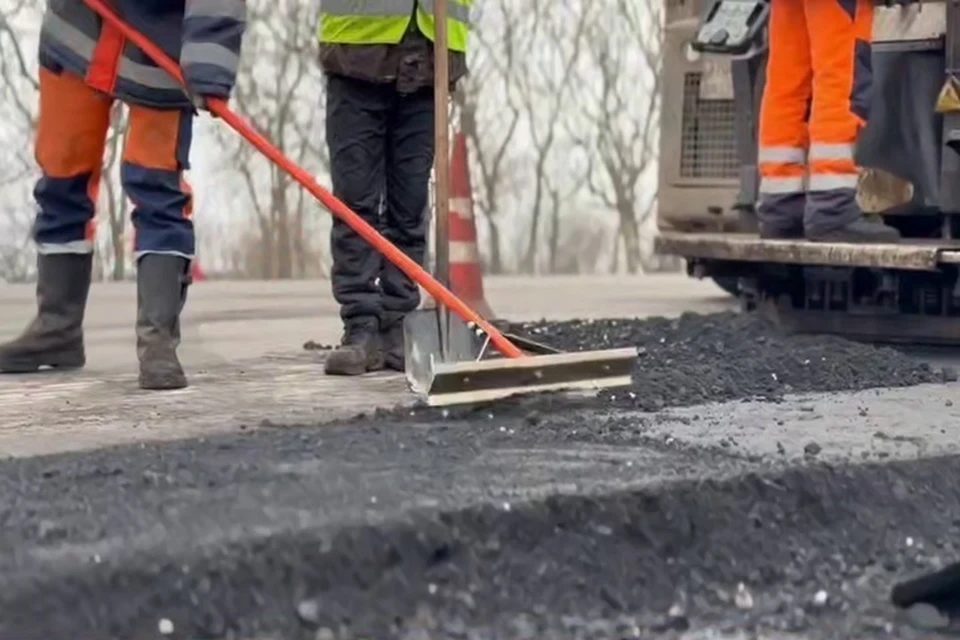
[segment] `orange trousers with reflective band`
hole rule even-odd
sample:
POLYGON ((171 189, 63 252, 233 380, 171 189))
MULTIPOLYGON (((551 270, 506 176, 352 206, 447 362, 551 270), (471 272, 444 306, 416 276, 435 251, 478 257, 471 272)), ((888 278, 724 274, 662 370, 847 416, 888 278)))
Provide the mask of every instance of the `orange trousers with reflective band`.
POLYGON ((872 31, 873 3, 869 0, 772 0, 769 24, 769 54, 760 116, 759 147, 760 197, 757 211, 767 224, 784 226, 802 221, 807 227, 829 228, 846 225, 861 215, 855 200, 858 170, 854 162, 854 149, 857 136, 868 116, 872 79, 870 42, 872 31))
MULTIPOLYGON (((38 211, 32 233, 39 253, 90 253, 94 250, 95 214, 114 99, 92 88, 81 77, 40 68, 40 100, 35 153, 42 175, 33 191, 38 211)), ((147 253, 172 254, 192 258, 196 250, 192 219, 193 196, 183 174, 189 167, 189 153, 192 137, 192 112, 183 110, 156 109, 128 103, 129 115, 125 143, 120 160, 120 174, 123 190, 133 205, 134 257, 147 253)))

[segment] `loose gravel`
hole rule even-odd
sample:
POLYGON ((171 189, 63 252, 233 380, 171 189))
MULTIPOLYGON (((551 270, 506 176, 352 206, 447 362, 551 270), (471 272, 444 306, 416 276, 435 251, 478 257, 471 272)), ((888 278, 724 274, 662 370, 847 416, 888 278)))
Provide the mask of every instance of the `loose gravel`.
POLYGON ((632 390, 610 390, 601 394, 609 405, 650 410, 754 397, 776 398, 793 393, 857 390, 881 387, 897 387, 956 380, 956 372, 951 369, 936 369, 891 347, 870 345, 830 336, 787 335, 758 316, 751 314, 720 313, 707 315, 685 314, 677 318, 581 320, 558 322, 519 323, 510 325, 510 331, 567 351, 578 351, 637 346, 640 354, 632 390))
POLYGON ((950 370, 935 370, 895 350, 831 338, 786 336, 752 316, 718 314, 667 319, 517 324, 511 330, 568 350, 638 346, 642 354, 632 389, 607 391, 581 402, 546 396, 462 412, 402 411, 355 419, 352 424, 287 429, 275 424, 250 434, 0 462, 0 610, 0 637, 219 638, 314 640, 542 639, 718 638, 723 631, 761 638, 918 638, 889 615, 885 599, 894 579, 955 560, 960 532, 960 458, 948 457, 869 465, 818 461, 815 453, 796 466, 650 441, 631 409, 649 410, 734 399, 775 399, 789 393, 912 385, 956 379, 950 370))
POLYGON ((508 421, 393 426, 321 427, 0 463, 0 547, 13 551, 0 558, 0 638, 155 638, 161 626, 171 638, 270 638, 274 640, 453 640, 588 640, 672 638, 694 631, 738 631, 765 638, 923 638, 901 625, 885 603, 893 580, 948 563, 960 553, 960 458, 946 458, 870 465, 810 464, 796 469, 749 463, 712 452, 686 450, 594 436, 587 443, 564 436, 585 424, 582 415, 573 414, 534 426, 508 421))

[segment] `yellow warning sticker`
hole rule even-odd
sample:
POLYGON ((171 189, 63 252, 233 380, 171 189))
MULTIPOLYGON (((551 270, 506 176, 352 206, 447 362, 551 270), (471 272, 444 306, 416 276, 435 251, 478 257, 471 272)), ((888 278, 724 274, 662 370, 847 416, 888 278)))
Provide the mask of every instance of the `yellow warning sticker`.
POLYGON ((956 112, 960 111, 960 90, 958 90, 958 83, 956 77, 950 76, 945 82, 938 96, 935 110, 939 113, 956 112))

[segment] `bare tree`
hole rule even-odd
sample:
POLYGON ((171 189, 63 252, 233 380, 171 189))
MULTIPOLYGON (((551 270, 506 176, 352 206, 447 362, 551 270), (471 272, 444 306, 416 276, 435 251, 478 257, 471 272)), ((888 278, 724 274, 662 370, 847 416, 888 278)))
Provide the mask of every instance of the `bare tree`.
MULTIPOLYGON (((557 146, 563 135, 561 121, 568 106, 571 86, 574 81, 573 72, 581 58, 585 32, 590 29, 595 4, 589 3, 528 0, 523 6, 523 17, 532 35, 527 40, 531 48, 524 52, 524 60, 543 60, 535 64, 525 64, 515 73, 516 85, 531 140, 533 160, 533 191, 527 244, 521 264, 521 270, 526 273, 536 272, 538 251, 542 240, 540 230, 544 211, 549 205, 552 223, 558 227, 562 202, 559 189, 550 183, 562 181, 551 178, 551 167, 560 157, 557 146)), ((564 162, 559 169, 565 172, 564 162)))
POLYGON ((474 18, 474 27, 470 37, 469 62, 470 74, 454 97, 461 129, 469 140, 472 157, 471 167, 478 176, 475 209, 482 215, 487 227, 488 270, 495 274, 505 273, 501 226, 506 215, 502 208, 509 186, 508 165, 511 147, 521 119, 521 111, 509 87, 518 65, 523 64, 518 51, 523 46, 516 28, 515 3, 511 0, 491 0, 478 4, 480 11, 474 18))
MULTIPOLYGON (((233 99, 234 107, 287 155, 314 174, 329 172, 329 164, 320 124, 323 95, 320 73, 316 65, 315 24, 318 7, 316 0, 256 0, 249 3, 249 24, 244 43, 244 60, 233 99)), ((229 158, 224 169, 242 180, 245 192, 242 205, 254 214, 257 233, 255 270, 261 278, 281 278, 302 277, 316 271, 314 264, 324 254, 308 234, 315 227, 306 218, 320 214, 319 205, 282 171, 262 158, 253 148, 230 132, 221 130, 218 136, 229 158)))
POLYGON ((0 211, 0 279, 16 281, 28 278, 33 271, 33 245, 28 239, 33 217, 33 209, 30 205, 30 183, 33 176, 33 133, 36 122, 36 99, 38 87, 35 62, 28 48, 32 29, 39 18, 38 6, 29 0, 16 0, 0 6, 0 123, 0 143, 6 152, 0 157, 0 189, 4 196, 0 211))
MULTIPOLYGON (((32 49, 39 32, 42 6, 28 0, 17 0, 0 11, 0 115, 4 124, 0 140, 11 152, 0 158, 0 187, 4 189, 5 203, 2 221, 8 241, 0 242, 0 270, 6 270, 8 278, 22 279, 28 275, 33 249, 29 234, 34 208, 31 203, 30 192, 36 173, 33 151, 38 112, 37 107, 39 87, 36 58, 32 49)), ((129 253, 126 238, 128 203, 119 186, 119 159, 126 136, 127 121, 122 105, 118 103, 114 108, 108 141, 98 213, 102 222, 98 233, 97 272, 116 280, 125 279, 129 253)))
POLYGON ((129 118, 127 109, 118 101, 113 107, 111 115, 111 128, 107 139, 105 159, 102 174, 103 178, 101 196, 98 205, 99 226, 98 231, 98 244, 101 250, 97 252, 99 271, 113 281, 123 281, 126 277, 131 253, 127 233, 130 210, 129 202, 122 190, 120 182, 120 169, 122 153, 127 139, 129 118))
POLYGON ((645 188, 644 177, 651 177, 657 158, 657 139, 661 89, 660 76, 660 37, 662 29, 662 6, 654 0, 597 0, 598 19, 591 24, 585 56, 579 69, 579 91, 576 99, 584 127, 573 134, 594 161, 588 181, 590 191, 618 216, 618 240, 622 245, 628 271, 633 274, 643 269, 645 260, 641 244, 641 230, 655 209, 655 188, 645 188))

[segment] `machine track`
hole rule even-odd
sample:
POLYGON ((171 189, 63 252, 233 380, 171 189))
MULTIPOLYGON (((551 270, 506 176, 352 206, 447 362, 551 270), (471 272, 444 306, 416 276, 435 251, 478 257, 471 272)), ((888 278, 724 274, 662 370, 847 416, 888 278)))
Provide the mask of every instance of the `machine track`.
POLYGON ((665 233, 658 238, 658 251, 687 257, 689 274, 696 277, 738 278, 741 298, 746 309, 757 311, 789 332, 837 335, 865 341, 911 344, 960 346, 960 246, 956 242, 912 240, 896 245, 866 245, 797 241, 761 240, 755 234, 665 233))

